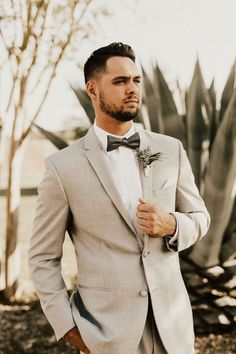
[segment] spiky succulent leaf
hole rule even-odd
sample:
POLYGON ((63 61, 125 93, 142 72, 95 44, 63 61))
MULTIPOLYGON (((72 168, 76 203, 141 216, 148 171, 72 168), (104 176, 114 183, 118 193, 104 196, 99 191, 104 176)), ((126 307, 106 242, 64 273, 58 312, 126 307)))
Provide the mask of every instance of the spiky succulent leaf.
POLYGON ((230 71, 225 87, 224 87, 221 99, 221 104, 219 116, 219 120, 220 122, 223 118, 225 112, 232 96, 233 91, 236 83, 236 61, 235 61, 230 71))
POLYGON ((230 220, 235 198, 236 186, 236 88, 235 88, 229 104, 219 128, 214 142, 212 148, 209 164, 209 166, 206 177, 205 189, 203 197, 205 201, 208 210, 211 216, 211 224, 208 232, 205 238, 195 246, 191 256, 193 261, 203 267, 210 267, 219 263, 219 257, 224 233, 230 220))
POLYGON ((177 109, 173 97, 172 93, 157 63, 154 69, 154 78, 157 92, 159 92, 161 113, 163 122, 164 130, 164 134, 172 136, 181 140, 186 149, 186 131, 182 117, 178 115, 177 109))
POLYGON ((160 101, 160 97, 157 90, 152 81, 147 74, 144 68, 142 68, 143 75, 144 91, 144 104, 146 105, 148 113, 150 124, 151 129, 153 132, 162 133, 164 132, 163 122, 162 119, 160 101))
POLYGON ((82 88, 78 88, 76 89, 72 88, 80 103, 88 117, 91 124, 93 124, 95 116, 94 108, 93 107, 90 99, 85 90, 81 89, 82 88))
POLYGON ((55 146, 60 150, 66 148, 68 145, 68 143, 53 133, 41 127, 36 124, 32 124, 55 146))
POLYGON ((210 127, 212 116, 212 106, 210 98, 203 79, 199 63, 197 60, 192 81, 187 96, 187 130, 188 152, 189 159, 194 173, 197 186, 201 189, 208 161, 210 138, 210 127))

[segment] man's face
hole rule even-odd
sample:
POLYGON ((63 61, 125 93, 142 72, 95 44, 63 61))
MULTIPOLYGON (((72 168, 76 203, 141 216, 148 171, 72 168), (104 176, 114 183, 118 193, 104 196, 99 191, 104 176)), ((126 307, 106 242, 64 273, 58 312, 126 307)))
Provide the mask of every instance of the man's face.
POLYGON ((112 57, 107 60, 105 72, 99 73, 97 83, 99 98, 99 105, 102 112, 120 121, 129 121, 135 118, 138 114, 141 102, 141 77, 135 64, 132 60, 127 57, 112 57))

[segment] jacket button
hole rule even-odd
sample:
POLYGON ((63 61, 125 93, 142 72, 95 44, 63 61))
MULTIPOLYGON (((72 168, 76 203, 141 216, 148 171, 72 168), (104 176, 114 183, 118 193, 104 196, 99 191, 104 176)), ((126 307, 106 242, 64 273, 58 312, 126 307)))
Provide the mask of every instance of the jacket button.
POLYGON ((148 256, 150 253, 150 251, 143 251, 143 254, 142 254, 144 258, 148 256))
POLYGON ((139 292, 140 296, 145 297, 149 294, 148 293, 147 290, 142 290, 139 292))

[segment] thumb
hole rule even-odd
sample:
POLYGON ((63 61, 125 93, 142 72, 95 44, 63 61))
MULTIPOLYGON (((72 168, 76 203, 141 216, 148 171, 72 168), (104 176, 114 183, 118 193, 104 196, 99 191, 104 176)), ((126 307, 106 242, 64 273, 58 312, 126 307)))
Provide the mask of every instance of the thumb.
POLYGON ((139 202, 142 204, 145 204, 150 203, 148 201, 143 198, 139 198, 139 202))

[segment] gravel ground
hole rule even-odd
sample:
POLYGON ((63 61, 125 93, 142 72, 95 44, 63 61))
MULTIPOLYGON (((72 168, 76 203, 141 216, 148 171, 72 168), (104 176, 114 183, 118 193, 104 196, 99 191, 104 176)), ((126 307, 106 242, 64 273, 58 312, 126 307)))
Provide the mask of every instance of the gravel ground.
MULTIPOLYGON (((48 353, 53 354, 71 354, 75 353, 75 350, 71 348, 62 341, 57 343, 52 330, 46 319, 42 313, 39 303, 36 301, 28 304, 0 305, 0 354, 21 354, 25 353, 34 354, 44 354, 48 353)), ((231 354, 236 353, 236 329, 229 333, 204 335, 196 337, 196 354, 231 354)))

